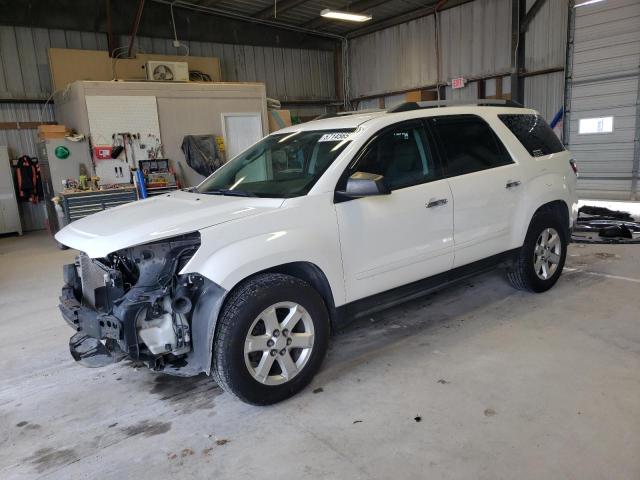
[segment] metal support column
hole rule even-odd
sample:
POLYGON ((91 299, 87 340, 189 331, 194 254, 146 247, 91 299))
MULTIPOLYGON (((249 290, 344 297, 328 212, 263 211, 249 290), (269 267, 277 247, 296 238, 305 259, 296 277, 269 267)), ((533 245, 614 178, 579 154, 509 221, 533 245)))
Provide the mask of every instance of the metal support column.
POLYGON ((526 14, 526 0, 512 0, 512 23, 511 70, 511 99, 516 102, 524 105, 524 81, 521 76, 525 68, 525 33, 523 28, 521 28, 524 22, 526 14))
POLYGON ((569 146, 570 136, 571 97, 573 70, 573 57, 575 26, 575 15, 574 0, 569 0, 568 4, 567 27, 567 35, 565 67, 564 109, 563 116, 563 131, 562 140, 565 146, 569 146))

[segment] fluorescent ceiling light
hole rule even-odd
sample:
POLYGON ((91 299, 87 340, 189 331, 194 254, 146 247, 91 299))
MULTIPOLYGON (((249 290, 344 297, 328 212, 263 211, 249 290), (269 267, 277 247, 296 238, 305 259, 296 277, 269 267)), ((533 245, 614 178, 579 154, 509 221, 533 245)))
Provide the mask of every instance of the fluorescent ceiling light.
POLYGON ((606 0, 587 0, 587 1, 577 4, 574 7, 576 8, 584 6, 601 2, 606 0))
POLYGON ((360 14, 348 12, 342 12, 329 9, 325 9, 320 12, 321 17, 341 20, 357 22, 363 22, 371 20, 372 16, 369 14, 360 14))

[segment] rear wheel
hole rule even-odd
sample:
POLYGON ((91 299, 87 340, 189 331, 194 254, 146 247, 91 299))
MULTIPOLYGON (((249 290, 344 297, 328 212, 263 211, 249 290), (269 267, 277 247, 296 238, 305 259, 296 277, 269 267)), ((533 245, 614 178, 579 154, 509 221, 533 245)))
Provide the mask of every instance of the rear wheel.
POLYGON ((297 278, 281 274, 260 274, 239 285, 231 294, 221 314, 213 347, 213 373, 216 380, 224 389, 247 403, 265 405, 283 400, 295 394, 309 383, 319 368, 326 352, 329 336, 329 320, 327 310, 321 297, 309 284, 297 278))
POLYGON ((548 212, 540 212, 533 217, 523 245, 515 262, 509 270, 507 275, 510 282, 515 288, 536 292, 542 292, 551 288, 557 281, 562 271, 566 257, 568 240, 565 227, 557 216, 548 212))

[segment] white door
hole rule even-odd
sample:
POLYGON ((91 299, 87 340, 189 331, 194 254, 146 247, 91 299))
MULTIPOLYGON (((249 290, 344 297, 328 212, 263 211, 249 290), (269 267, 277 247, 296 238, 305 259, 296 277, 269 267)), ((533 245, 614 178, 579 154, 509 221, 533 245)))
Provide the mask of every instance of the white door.
POLYGON ((263 138, 262 117, 261 113, 222 113, 223 134, 225 143, 226 155, 228 161, 258 141, 263 138))
POLYGON ((454 201, 454 237, 455 251, 454 268, 504 252, 512 248, 512 229, 515 225, 514 218, 524 190, 524 179, 519 165, 514 162, 496 135, 486 122, 476 115, 457 115, 431 118, 429 122, 445 163, 445 174, 448 178, 454 201))
POLYGON ((453 202, 448 182, 442 178, 428 147, 421 122, 407 122, 380 132, 366 148, 349 174, 358 171, 384 175, 387 186, 392 190, 391 194, 349 200, 335 204, 338 220, 345 278, 347 301, 353 301, 449 270, 453 259, 453 202))

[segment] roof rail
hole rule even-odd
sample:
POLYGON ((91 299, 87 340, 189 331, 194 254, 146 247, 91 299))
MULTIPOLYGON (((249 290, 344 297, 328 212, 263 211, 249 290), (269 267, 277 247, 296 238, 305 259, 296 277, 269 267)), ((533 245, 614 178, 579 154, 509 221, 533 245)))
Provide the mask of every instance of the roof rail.
POLYGON ((372 109, 368 109, 349 111, 329 113, 322 114, 314 118, 314 120, 339 117, 359 114, 374 113, 380 113, 386 111, 383 109, 370 108, 372 109))
POLYGON ((467 105, 484 106, 495 106, 512 107, 525 108, 519 103, 511 100, 497 99, 480 99, 476 100, 441 100, 431 101, 409 102, 404 102, 387 110, 388 113, 394 113, 421 109, 434 108, 453 106, 463 106, 467 105))

